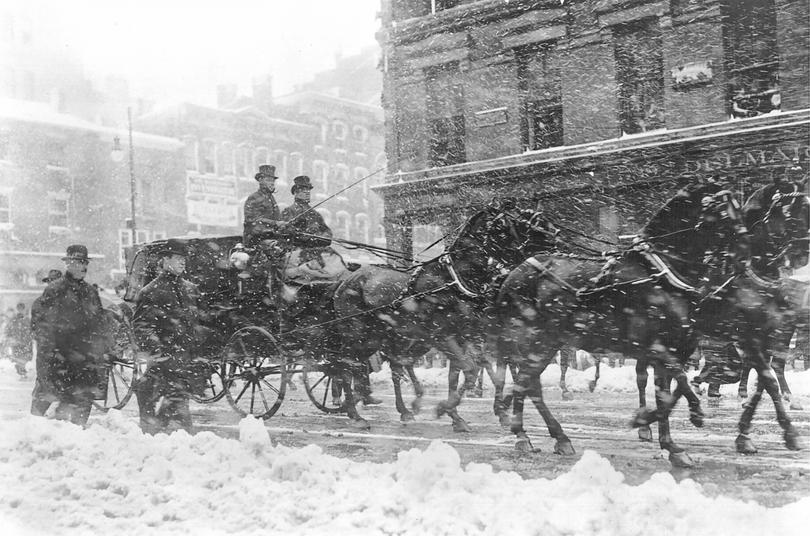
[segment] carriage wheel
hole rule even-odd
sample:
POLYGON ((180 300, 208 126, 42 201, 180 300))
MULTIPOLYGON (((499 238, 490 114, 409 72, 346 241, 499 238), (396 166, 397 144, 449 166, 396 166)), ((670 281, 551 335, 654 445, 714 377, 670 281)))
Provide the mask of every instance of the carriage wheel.
POLYGON ((118 330, 114 349, 110 356, 110 360, 106 368, 107 381, 106 388, 101 388, 106 397, 92 402, 97 409, 104 411, 111 409, 122 409, 132 397, 134 384, 143 376, 147 367, 146 361, 138 356, 133 333, 131 327, 125 323, 121 323, 118 330))
POLYGON ((284 357, 274 337, 266 329, 252 326, 240 329, 230 338, 223 351, 223 365, 226 397, 234 409, 242 416, 251 415, 265 419, 275 414, 284 399, 288 374, 284 357))
POLYGON ((206 378, 205 387, 201 393, 192 395, 192 399, 199 403, 211 403, 219 401, 226 395, 225 382, 225 363, 210 363, 210 375, 206 378))
POLYGON ((341 404, 334 404, 335 398, 342 400, 343 392, 336 377, 329 373, 331 371, 315 366, 304 370, 302 377, 306 392, 309 398, 318 409, 329 414, 334 414, 346 411, 341 404))

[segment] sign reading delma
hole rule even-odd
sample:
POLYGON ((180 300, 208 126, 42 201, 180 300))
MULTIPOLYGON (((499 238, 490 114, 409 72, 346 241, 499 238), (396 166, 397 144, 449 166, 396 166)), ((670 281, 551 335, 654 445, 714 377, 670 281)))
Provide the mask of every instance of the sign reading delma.
POLYGON ((236 178, 205 177, 189 175, 187 179, 187 190, 186 197, 188 222, 193 224, 222 227, 239 227, 238 209, 239 205, 236 178))

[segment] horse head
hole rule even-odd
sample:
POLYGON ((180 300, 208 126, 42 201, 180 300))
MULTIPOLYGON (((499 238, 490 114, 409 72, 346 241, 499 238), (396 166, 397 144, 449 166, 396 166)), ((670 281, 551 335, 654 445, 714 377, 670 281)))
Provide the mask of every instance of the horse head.
POLYGON ((745 223, 752 237, 752 268, 762 275, 779 277, 779 266, 792 269, 806 265, 808 261, 808 233, 810 233, 810 200, 805 192, 801 192, 798 184, 780 181, 760 188, 751 195, 743 207, 743 215, 745 223))
POLYGON ((708 273, 728 273, 739 269, 740 261, 748 258, 748 239, 743 222, 739 204, 736 200, 733 192, 715 183, 711 182, 686 186, 669 200, 640 232, 640 238, 675 271, 694 284, 708 273))

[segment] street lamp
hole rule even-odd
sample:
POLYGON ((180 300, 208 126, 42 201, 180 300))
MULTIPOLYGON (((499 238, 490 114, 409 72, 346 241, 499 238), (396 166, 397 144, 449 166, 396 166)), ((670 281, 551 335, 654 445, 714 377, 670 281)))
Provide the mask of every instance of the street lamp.
MULTIPOLYGON (((135 244, 136 232, 136 184, 134 172, 134 156, 132 132, 132 126, 131 107, 127 107, 129 142, 129 164, 130 186, 130 194, 131 216, 127 223, 127 227, 131 229, 132 235, 132 243, 135 244)), ((112 160, 118 164, 124 159, 124 152, 120 144, 120 138, 115 135, 113 148, 110 155, 112 160)))

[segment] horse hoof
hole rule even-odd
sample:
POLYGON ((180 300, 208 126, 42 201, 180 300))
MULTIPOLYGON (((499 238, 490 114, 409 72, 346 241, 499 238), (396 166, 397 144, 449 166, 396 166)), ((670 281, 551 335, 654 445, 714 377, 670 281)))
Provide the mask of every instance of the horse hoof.
POLYGON ((701 429, 704 425, 704 414, 702 410, 698 407, 690 411, 690 422, 696 427, 701 429))
POLYGON ((413 414, 414 413, 409 412, 405 412, 401 414, 400 418, 401 422, 408 422, 416 420, 413 414))
POLYGON ((670 452, 669 456, 669 460, 672 466, 678 468, 689 468, 694 467, 694 462, 689 455, 685 452, 670 452))
POLYGON ((575 454, 575 451, 569 439, 567 437, 560 439, 556 441, 554 449, 554 453, 559 455, 570 456, 575 454))
POLYGON ((802 450, 802 446, 800 445, 798 432, 792 428, 784 432, 784 440, 786 447, 790 450, 797 451, 802 450))
POLYGON ((655 411, 645 408, 640 408, 635 415, 631 420, 629 424, 631 428, 636 428, 646 426, 657 421, 655 411))
POLYGON ((515 445, 515 450, 519 452, 525 453, 538 452, 539 450, 535 450, 532 445, 528 438, 522 438, 517 441, 515 445))
POLYGON ((568 401, 573 400, 574 398, 573 394, 569 391, 568 392, 567 390, 562 392, 562 399, 568 401))
POLYGON ((437 419, 442 417, 443 416, 447 413, 447 408, 445 403, 444 402, 440 402, 435 408, 435 416, 437 419))
POLYGON ((735 439, 735 444, 737 452, 742 454, 749 455, 756 454, 757 450, 748 436, 741 434, 735 439))
POLYGON ((460 433, 468 433, 472 431, 469 425, 463 419, 459 419, 453 423, 453 431, 460 433))
POLYGON ((511 425, 511 419, 509 415, 505 413, 503 413, 498 415, 500 425, 503 427, 510 427, 511 425))
POLYGON ((638 428, 638 436, 640 441, 645 442, 652 442, 653 436, 650 428, 647 424, 638 428))
POLYGON ((418 399, 413 400, 411 404, 411 408, 413 413, 415 414, 419 414, 421 412, 422 408, 422 402, 421 398, 416 398, 418 399))
POLYGON ((369 422, 361 417, 357 419, 350 419, 350 426, 355 429, 360 430, 370 430, 371 426, 369 422))
POLYGON ((739 399, 744 400, 748 398, 747 392, 745 391, 739 391, 738 393, 738 397, 739 399))
POLYGON ((591 380, 588 384, 589 390, 590 392, 594 392, 596 387, 597 383, 595 380, 591 380))

